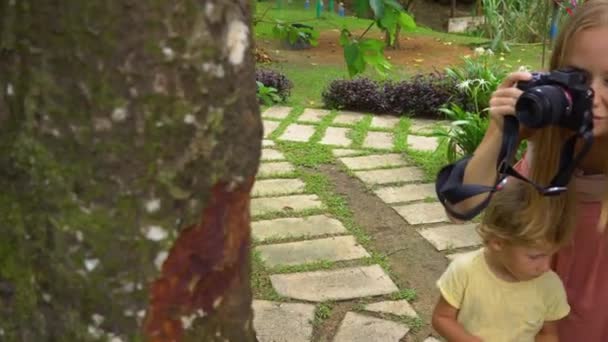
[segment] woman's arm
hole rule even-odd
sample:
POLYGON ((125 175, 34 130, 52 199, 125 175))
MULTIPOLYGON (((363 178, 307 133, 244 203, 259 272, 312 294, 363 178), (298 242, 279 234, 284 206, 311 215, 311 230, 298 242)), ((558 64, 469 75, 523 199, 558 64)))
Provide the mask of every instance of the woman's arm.
MULTIPOLYGON (((489 126, 480 144, 476 149, 472 157, 469 161, 464 172, 463 184, 475 184, 487 186, 493 186, 496 182, 498 174, 496 169, 497 161, 501 148, 503 136, 503 125, 504 115, 515 115, 515 105, 522 91, 515 87, 516 83, 520 81, 529 80, 531 75, 525 72, 517 72, 509 75, 493 94, 490 103, 489 111, 490 121, 489 126)), ((483 193, 454 204, 447 204, 455 211, 461 213, 467 212, 481 203, 491 194, 483 193)), ((531 136, 532 131, 520 126, 520 138, 524 139, 531 136)))
POLYGON ((448 342, 483 342, 483 340, 478 337, 474 336, 467 332, 461 324, 457 320, 458 310, 452 306, 441 296, 435 307, 432 318, 432 326, 442 337, 446 338, 448 342))

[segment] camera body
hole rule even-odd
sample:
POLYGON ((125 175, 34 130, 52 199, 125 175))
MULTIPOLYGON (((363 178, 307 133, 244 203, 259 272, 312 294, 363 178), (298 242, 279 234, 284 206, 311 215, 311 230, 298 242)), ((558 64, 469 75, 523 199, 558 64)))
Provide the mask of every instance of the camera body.
POLYGON ((590 77, 586 71, 575 68, 564 68, 545 73, 532 73, 532 80, 518 82, 517 87, 523 91, 515 106, 517 118, 521 124, 531 128, 539 128, 554 125, 577 131, 583 126, 593 125, 592 109, 594 92, 589 85, 590 77))

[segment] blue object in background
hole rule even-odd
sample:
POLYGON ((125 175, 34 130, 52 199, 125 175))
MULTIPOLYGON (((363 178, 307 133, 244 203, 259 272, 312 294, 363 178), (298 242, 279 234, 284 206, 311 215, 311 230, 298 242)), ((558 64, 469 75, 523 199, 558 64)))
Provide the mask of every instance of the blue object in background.
POLYGON ((309 9, 310 7, 310 0, 305 0, 305 1, 304 5, 305 9, 309 9))
POLYGON ((338 15, 342 17, 346 16, 345 15, 345 10, 343 2, 340 2, 338 8, 338 15))

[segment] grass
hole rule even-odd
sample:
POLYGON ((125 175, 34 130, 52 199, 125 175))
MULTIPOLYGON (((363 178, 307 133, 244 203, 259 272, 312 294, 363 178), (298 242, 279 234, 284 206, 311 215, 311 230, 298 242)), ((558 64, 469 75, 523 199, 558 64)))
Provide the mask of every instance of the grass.
POLYGON ((260 255, 259 251, 252 250, 252 261, 251 266, 252 270, 251 275, 251 286, 253 294, 256 299, 262 299, 276 301, 284 299, 273 289, 269 276, 269 273, 265 267, 260 255))
POLYGON ((350 148, 356 149, 361 148, 372 120, 372 115, 367 115, 354 125, 351 131, 349 131, 348 136, 352 142, 350 148))
POLYGON ((324 302, 317 305, 314 315, 314 321, 312 325, 317 326, 321 325, 324 321, 330 317, 333 309, 333 303, 329 302, 324 302))
POLYGON ((293 265, 287 265, 270 268, 269 272, 273 274, 279 274, 301 272, 309 272, 314 271, 331 269, 335 266, 335 262, 330 261, 326 260, 319 261, 305 264, 293 265))
POLYGON ((407 150, 407 137, 411 123, 410 119, 406 117, 401 117, 399 121, 394 130, 394 152, 403 152, 407 150))
POLYGON ((411 289, 404 289, 391 295, 391 299, 394 300, 406 300, 409 302, 414 301, 417 297, 415 290, 411 289))
POLYGON ((414 164, 422 169, 424 173, 425 177, 425 181, 431 182, 435 181, 435 178, 439 171, 442 167, 448 164, 446 153, 447 144, 440 144, 438 151, 422 151, 410 149, 407 152, 407 158, 411 160, 414 164))
POLYGON ((425 322, 419 317, 401 316, 401 321, 405 324, 410 328, 410 333, 415 334, 420 331, 420 330, 425 324, 425 322))
POLYGON ((296 166, 309 167, 315 167, 321 164, 331 163, 335 160, 331 151, 331 148, 325 145, 314 143, 305 143, 281 141, 276 143, 289 162, 296 166))
POLYGON ((277 128, 269 135, 268 139, 275 139, 282 135, 285 131, 287 127, 291 124, 296 122, 298 117, 302 114, 305 108, 301 106, 295 106, 290 112, 281 122, 277 128))
POLYGON ((321 121, 317 124, 317 127, 314 134, 313 135, 310 139, 309 142, 313 143, 317 143, 321 141, 327 129, 337 115, 337 111, 332 111, 331 113, 323 117, 321 121))

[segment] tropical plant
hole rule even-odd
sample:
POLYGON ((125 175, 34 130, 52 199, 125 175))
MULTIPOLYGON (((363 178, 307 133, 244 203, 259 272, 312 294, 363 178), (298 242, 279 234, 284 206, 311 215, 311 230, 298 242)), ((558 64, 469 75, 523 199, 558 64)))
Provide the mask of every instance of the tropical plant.
POLYGON ((447 118, 451 120, 451 124, 449 128, 438 128, 433 131, 433 136, 446 138, 442 140, 447 144, 447 157, 450 162, 455 161, 463 155, 471 155, 481 142, 488 127, 489 121, 487 115, 481 115, 478 113, 468 111, 456 104, 453 103, 446 107, 441 108, 440 111, 445 114, 447 118))
POLYGON ((281 97, 280 97, 276 88, 272 87, 265 86, 262 82, 256 80, 257 88, 257 96, 259 101, 265 105, 269 106, 275 103, 278 103, 282 101, 281 97))
POLYGON ((458 89, 465 97, 465 109, 477 113, 481 113, 489 104, 490 97, 507 74, 508 70, 505 66, 497 62, 493 52, 480 47, 475 50, 475 55, 471 57, 467 56, 464 57, 462 66, 450 67, 445 69, 447 75, 456 81, 458 89))
POLYGON ((401 4, 395 0, 355 0, 356 13, 362 18, 371 9, 374 14, 374 20, 364 32, 359 37, 355 36, 346 28, 343 29, 340 37, 340 44, 344 50, 344 55, 350 77, 352 77, 365 71, 367 65, 373 66, 379 74, 384 77, 391 68, 391 65, 384 55, 385 42, 377 39, 365 38, 364 37, 374 25, 381 29, 387 35, 389 43, 394 42, 396 36, 400 29, 411 30, 416 27, 414 19, 406 12, 401 4))

